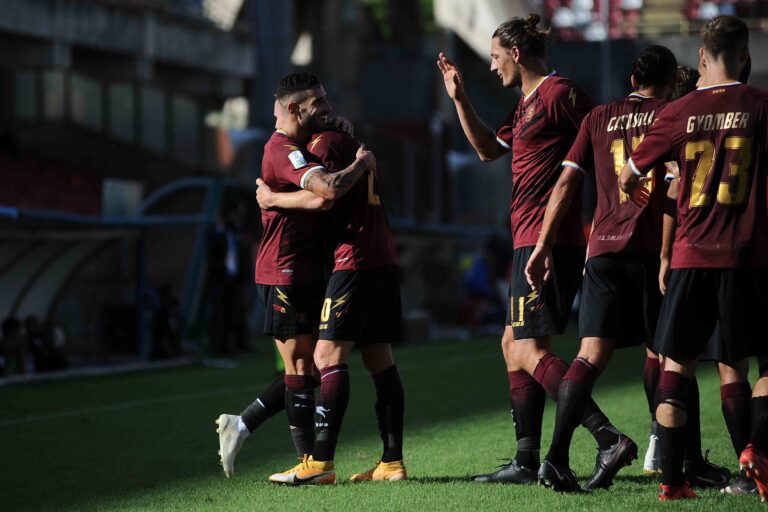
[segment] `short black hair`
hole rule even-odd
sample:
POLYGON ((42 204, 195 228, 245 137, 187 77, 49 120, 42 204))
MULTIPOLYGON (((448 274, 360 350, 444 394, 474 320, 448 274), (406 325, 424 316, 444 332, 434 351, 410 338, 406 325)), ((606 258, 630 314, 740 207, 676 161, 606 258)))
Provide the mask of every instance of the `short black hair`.
POLYGON ((674 55, 668 48, 658 45, 653 45, 642 50, 634 62, 632 75, 635 79, 637 87, 663 87, 674 82, 677 72, 677 61, 674 55))
POLYGON ((549 42, 549 30, 544 30, 536 28, 541 18, 538 14, 531 13, 526 18, 514 17, 507 20, 497 27, 493 34, 492 38, 498 38, 502 47, 510 49, 514 46, 518 47, 522 53, 527 54, 533 57, 545 57, 547 46, 549 42))
POLYGON ((688 66, 678 66, 676 82, 670 97, 671 100, 676 100, 692 91, 696 89, 696 85, 700 77, 699 71, 688 66))
POLYGON ((298 73, 292 73, 282 78, 279 82, 275 98, 280 100, 290 95, 300 92, 313 89, 320 86, 321 84, 318 78, 311 74, 303 72, 298 73))

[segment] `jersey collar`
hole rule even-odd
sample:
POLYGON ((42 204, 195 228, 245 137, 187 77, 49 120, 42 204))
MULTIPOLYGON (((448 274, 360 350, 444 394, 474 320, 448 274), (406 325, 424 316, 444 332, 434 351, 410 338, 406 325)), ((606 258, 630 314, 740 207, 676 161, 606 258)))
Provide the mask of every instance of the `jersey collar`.
POLYGON ((274 131, 277 133, 279 133, 283 135, 288 136, 288 134, 284 131, 278 128, 274 131))
POLYGON ((733 81, 735 82, 731 82, 722 84, 717 84, 709 86, 703 87, 698 87, 697 90, 706 90, 719 87, 723 87, 737 85, 741 85, 741 82, 737 81, 733 81))
POLYGON ((554 75, 555 75, 556 71, 554 69, 551 73, 541 78, 531 91, 527 94, 523 96, 523 101, 527 101, 544 81, 548 78, 554 75))
POLYGON ((643 95, 641 94, 636 92, 632 92, 632 93, 627 96, 630 97, 637 97, 643 99, 651 99, 654 97, 650 96, 643 95))

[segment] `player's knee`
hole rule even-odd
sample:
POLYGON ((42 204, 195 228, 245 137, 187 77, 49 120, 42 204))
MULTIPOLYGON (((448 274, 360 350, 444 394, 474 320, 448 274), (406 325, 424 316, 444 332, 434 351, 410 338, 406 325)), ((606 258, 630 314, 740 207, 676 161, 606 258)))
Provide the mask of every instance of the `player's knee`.
POLYGON ((609 340, 594 338, 584 338, 581 343, 578 357, 582 358, 601 371, 606 367, 613 354, 614 342, 609 340))
POLYGON ((394 365, 394 360, 389 345, 380 344, 383 346, 373 346, 364 348, 360 351, 363 364, 371 375, 374 375, 394 365))
POLYGON ((683 375, 679 373, 668 371, 663 371, 658 390, 659 402, 656 411, 657 422, 665 427, 679 427, 685 425, 687 418, 687 399, 689 386, 692 385, 692 381, 683 375))
POLYGON ((298 357, 293 361, 293 365, 295 370, 294 374, 299 375, 310 375, 312 374, 314 363, 313 358, 311 355, 307 357, 298 357))
POLYGON ((320 371, 327 367, 345 363, 342 351, 330 346, 321 346, 319 345, 315 351, 314 356, 314 363, 320 371))
POLYGON ((768 396, 768 375, 761 375, 755 384, 752 396, 757 397, 768 396))
POLYGON ((718 369, 721 385, 725 385, 734 383, 743 382, 748 379, 748 363, 746 359, 733 365, 729 365, 722 363, 718 363, 718 369))
POLYGON ((664 402, 657 405, 656 414, 657 422, 661 425, 668 428, 680 427, 685 425, 687 421, 687 413, 684 407, 680 407, 680 403, 670 402, 664 402))
POLYGON ((509 356, 512 357, 514 353, 515 343, 514 337, 511 333, 509 334, 505 333, 502 337, 501 342, 501 347, 505 357, 509 356))

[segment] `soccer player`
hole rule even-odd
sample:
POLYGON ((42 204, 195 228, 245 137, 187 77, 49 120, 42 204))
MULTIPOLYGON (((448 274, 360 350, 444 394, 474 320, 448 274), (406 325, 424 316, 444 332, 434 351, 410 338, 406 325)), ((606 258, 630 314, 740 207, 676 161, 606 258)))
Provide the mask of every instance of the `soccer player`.
MULTIPOLYGON (((694 379, 689 389, 686 406, 689 413, 687 428, 685 455, 685 477, 692 487, 724 487, 728 482, 731 474, 726 468, 714 465, 701 452, 700 403, 698 382, 694 379)), ((645 474, 661 473, 661 457, 655 413, 656 407, 655 396, 663 362, 651 349, 647 348, 648 355, 644 373, 644 385, 651 415, 651 433, 643 467, 645 474), (648 371, 649 367, 655 370, 649 375, 648 371)), ((659 287, 663 295, 666 290, 666 280, 670 261, 676 211, 675 202, 677 198, 679 179, 679 173, 676 162, 665 162, 667 170, 665 179, 669 184, 664 209, 659 275, 659 287)), ((722 409, 729 431, 733 432, 732 440, 735 444, 738 436, 734 429, 734 420, 740 419, 743 414, 739 415, 738 398, 743 388, 739 383, 746 382, 746 367, 740 363, 738 370, 719 361, 718 365, 721 381, 722 409)), ((670 100, 676 100, 696 89, 696 84, 700 77, 699 72, 687 66, 678 66, 677 78, 670 100)), ((698 358, 701 361, 711 360, 716 361, 720 360, 719 339, 713 335, 704 354, 698 358)), ((741 454, 743 444, 736 454, 741 454)))
MULTIPOLYGON (((562 163, 563 170, 549 198, 538 240, 526 267, 526 277, 534 290, 540 290, 548 283, 553 262, 553 246, 562 223, 571 210, 570 206, 580 189, 585 174, 594 170, 597 189, 597 206, 589 243, 589 255, 586 264, 579 317, 580 350, 561 382, 558 390, 556 420, 552 443, 539 471, 539 481, 557 491, 573 492, 580 489, 569 466, 569 449, 573 433, 589 401, 595 380, 607 365, 615 349, 643 344, 652 340, 661 300, 658 285, 661 216, 665 192, 663 167, 635 191, 647 201, 638 207, 618 188, 618 176, 632 148, 640 142, 657 115, 675 82, 678 63, 671 51, 663 46, 651 46, 642 51, 634 63, 631 81, 634 91, 628 97, 593 109, 584 119, 572 147, 562 163)), ((621 443, 630 444, 630 439, 624 438, 621 443)), ((604 480, 612 481, 615 472, 604 480)))
MULTIPOLYGON (((266 306, 264 333, 273 337, 285 365, 285 406, 297 455, 301 458, 312 452, 314 444, 314 380, 312 376, 318 312, 321 308, 324 290, 322 248, 323 219, 312 211, 277 210, 262 212, 263 234, 256 260, 256 281, 261 299, 266 306)), ((301 190, 310 176, 327 176, 325 166, 303 148, 311 136, 326 124, 330 109, 323 87, 315 76, 295 72, 280 81, 274 104, 276 130, 265 145, 262 166, 262 179, 275 190, 288 192, 301 190)), ((247 409, 244 415, 238 416, 223 414, 217 420, 220 443, 220 455, 226 476, 233 474, 234 458, 254 424, 248 425, 249 415, 247 409)), ((340 195, 346 193, 367 170, 375 167, 375 157, 360 147, 349 165, 334 175, 334 191, 340 195)), ((314 196, 315 200, 305 209, 322 211, 332 205, 328 200, 314 196)))
POLYGON ((312 192, 322 198, 336 201, 328 216, 327 240, 334 249, 334 265, 320 316, 320 339, 315 350, 315 363, 321 374, 320 396, 317 404, 315 446, 311 456, 293 468, 269 477, 274 482, 295 484, 318 483, 333 483, 335 479, 334 455, 349 397, 349 374, 347 360, 353 344, 359 347, 364 364, 372 376, 376 388, 377 400, 375 408, 383 447, 381 458, 374 468, 350 477, 353 482, 372 480, 398 481, 407 478, 402 452, 404 405, 404 392, 391 350, 391 343, 399 341, 401 334, 401 304, 394 241, 378 191, 374 172, 369 171, 365 180, 361 179, 343 198, 333 191, 334 172, 344 168, 354 157, 359 143, 347 134, 337 131, 324 131, 313 136, 306 150, 321 161, 331 175, 310 175, 301 194, 276 194, 260 185, 258 193, 260 206, 267 208, 292 208, 300 205, 300 196, 312 192))
MULTIPOLYGON (((716 329, 698 361, 716 361, 720 379, 721 409, 737 459, 745 448, 749 439, 750 419, 749 401, 752 392, 748 379, 748 361, 744 360, 733 363, 723 361, 719 328, 716 329)), ((757 494, 756 483, 742 471, 730 485, 726 485, 730 474, 726 468, 718 468, 701 456, 701 439, 699 409, 699 390, 697 381, 694 377, 689 388, 689 396, 686 405, 688 418, 685 456, 686 480, 694 487, 722 486, 721 492, 732 494, 757 494), (690 471, 691 467, 705 468, 710 471, 690 471)), ((663 295, 666 291, 674 235, 676 227, 676 202, 679 192, 679 170, 674 162, 666 163, 668 170, 665 179, 669 182, 668 199, 664 214, 659 285, 663 295)), ((695 90, 700 76, 697 70, 682 65, 678 70, 677 84, 671 98, 675 100, 695 90)), ((747 83, 751 67, 749 58, 739 77, 740 82, 747 83)), ((661 448, 658 444, 651 442, 646 457, 646 468, 652 447, 661 448)), ((658 463, 660 472, 660 453, 652 461, 658 463)))
MULTIPOLYGON (((497 28, 491 40, 491 71, 497 74, 506 88, 520 87, 523 94, 515 110, 497 130, 491 130, 477 115, 465 91, 462 76, 456 65, 441 53, 437 65, 442 73, 447 93, 453 101, 465 135, 483 161, 494 160, 512 150, 511 226, 514 251, 507 324, 501 342, 509 379, 511 406, 517 444, 516 457, 493 473, 472 477, 477 482, 536 483, 545 392, 554 398, 568 365, 551 353, 551 336, 563 332, 580 282, 585 252, 580 209, 572 209, 556 236, 554 266, 550 282, 540 291, 533 291, 525 279, 524 267, 537 241, 546 202, 559 176, 562 162, 575 137, 582 119, 592 107, 592 102, 579 87, 549 69, 545 61, 547 32, 537 28, 540 16, 532 14, 525 18, 510 18, 497 28)), ((636 456, 636 446, 614 428, 596 405, 590 399, 581 422, 595 437, 600 451, 591 487, 610 486, 609 476, 636 456)))
MULTIPOLYGON (((661 310, 654 348, 665 357, 665 367, 659 384, 657 414, 662 455, 662 479, 660 500, 694 498, 695 494, 685 482, 683 467, 687 390, 695 373, 696 358, 704 349, 718 321, 725 360, 738 361, 747 356, 765 354, 759 342, 765 310, 768 305, 768 218, 766 214, 766 181, 765 160, 768 156, 768 99, 764 93, 737 80, 748 58, 748 29, 742 21, 732 16, 717 16, 705 24, 701 31, 702 47, 699 52, 701 77, 698 89, 668 106, 659 116, 623 169, 620 178, 621 189, 634 198, 642 179, 656 164, 671 159, 677 161, 680 172, 680 191, 677 201, 678 222, 673 249, 669 282, 661 310)), ((768 462, 763 455, 768 432, 768 379, 760 379, 754 387, 752 402, 752 441, 742 453, 740 461, 750 477, 755 477, 762 497, 768 476, 768 462)))

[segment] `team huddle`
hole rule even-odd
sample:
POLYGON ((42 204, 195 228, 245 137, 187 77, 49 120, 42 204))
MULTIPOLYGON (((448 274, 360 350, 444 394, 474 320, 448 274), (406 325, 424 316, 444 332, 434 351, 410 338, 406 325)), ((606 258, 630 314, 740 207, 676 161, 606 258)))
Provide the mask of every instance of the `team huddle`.
MULTIPOLYGON (((643 50, 634 61, 629 97, 595 107, 584 90, 546 66, 547 32, 537 28, 537 14, 502 22, 491 39, 491 67, 506 88, 520 87, 522 95, 513 113, 494 131, 480 119, 469 100, 460 71, 443 53, 436 61, 466 137, 483 162, 512 154, 511 230, 514 249, 506 327, 501 341, 517 445, 514 458, 494 472, 471 477, 474 482, 538 483, 564 493, 582 490, 569 464, 570 439, 581 424, 593 435, 599 452, 584 489, 609 488, 618 472, 638 457, 638 445, 613 425, 592 397, 592 387, 617 348, 646 345, 644 384, 652 426, 643 471, 661 474, 660 501, 697 497, 691 487, 717 487, 727 493, 768 495, 768 370, 762 365, 753 390, 748 380, 748 356, 768 356, 768 347, 760 340, 768 301, 768 93, 746 85, 750 69, 747 25, 733 16, 716 16, 702 28, 699 71, 679 66, 669 49, 654 45, 643 50), (735 477, 702 455, 696 363, 705 359, 718 362, 723 414, 741 470, 735 477), (579 288, 579 353, 570 365, 551 352, 551 336, 563 333, 579 288), (590 173, 595 178, 597 203, 587 240, 582 225, 582 184, 590 173), (542 417, 547 394, 557 403, 553 436, 545 457, 540 459, 542 417)), ((264 333, 274 337, 286 370, 240 415, 223 414, 217 419, 221 462, 228 477, 234 473, 234 460, 248 434, 273 415, 285 409, 300 463, 269 478, 272 482, 295 485, 335 483, 334 455, 350 393, 347 359, 355 344, 376 386, 375 410, 383 446, 379 463, 351 477, 352 481, 408 479, 402 452, 404 393, 390 345, 400 340, 400 294, 393 237, 377 191, 375 157, 354 139, 348 121, 330 116, 330 105, 318 79, 299 72, 281 80, 275 99, 276 130, 266 145, 257 192, 264 230, 256 261, 256 283, 267 310, 264 333)))

